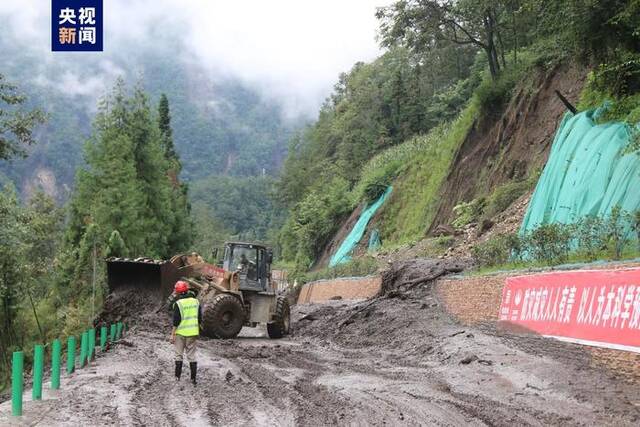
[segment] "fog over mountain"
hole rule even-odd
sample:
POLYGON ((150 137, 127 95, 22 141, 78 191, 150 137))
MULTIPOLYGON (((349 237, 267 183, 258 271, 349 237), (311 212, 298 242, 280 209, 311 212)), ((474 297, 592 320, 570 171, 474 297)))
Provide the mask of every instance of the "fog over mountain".
POLYGON ((268 99, 275 100, 283 106, 287 117, 314 116, 318 107, 329 92, 339 73, 348 70, 356 61, 373 59, 379 51, 375 38, 376 22, 374 15, 376 7, 386 5, 387 0, 369 0, 306 2, 287 0, 272 2, 255 1, 237 2, 201 0, 180 1, 176 0, 105 0, 105 49, 103 53, 50 53, 50 7, 48 2, 29 0, 17 2, 3 0, 0 4, 1 41, 33 52, 42 62, 41 66, 61 65, 65 71, 52 83, 37 73, 33 78, 41 85, 49 84, 66 93, 80 95, 104 90, 114 75, 135 71, 121 66, 117 60, 125 49, 128 59, 141 54, 142 49, 151 46, 176 61, 196 63, 209 77, 238 79, 268 99), (83 76, 75 65, 97 62, 97 74, 83 76))

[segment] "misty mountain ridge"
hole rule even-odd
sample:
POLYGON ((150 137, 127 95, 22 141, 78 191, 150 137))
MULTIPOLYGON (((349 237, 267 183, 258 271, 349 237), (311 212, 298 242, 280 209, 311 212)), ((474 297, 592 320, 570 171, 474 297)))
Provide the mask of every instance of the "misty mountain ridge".
POLYGON ((0 53, 5 60, 0 71, 28 97, 28 105, 42 109, 49 115, 49 120, 36 131, 37 144, 28 149, 28 157, 0 165, 0 176, 13 182, 24 197, 28 197, 35 189, 40 188, 60 201, 66 200, 72 188, 76 169, 83 164, 82 149, 91 132, 91 125, 100 97, 109 91, 118 77, 124 78, 129 88, 140 83, 150 96, 154 111, 161 92, 169 97, 174 142, 183 164, 182 180, 193 182, 217 175, 245 177, 277 174, 286 155, 287 143, 293 132, 304 124, 305 118, 292 119, 276 100, 266 98, 256 89, 238 79, 221 72, 213 74, 184 52, 179 40, 166 37, 151 43, 149 37, 139 44, 126 46, 99 54, 42 52, 7 39, 0 40, 0 53))

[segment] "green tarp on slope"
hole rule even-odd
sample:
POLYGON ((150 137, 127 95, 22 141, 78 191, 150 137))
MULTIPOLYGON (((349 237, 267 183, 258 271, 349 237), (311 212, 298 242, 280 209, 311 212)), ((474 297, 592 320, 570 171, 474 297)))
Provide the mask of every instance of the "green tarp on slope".
POLYGON ((538 182, 530 202, 520 230, 521 235, 546 223, 574 223, 586 215, 608 216, 614 206, 619 205, 623 211, 633 212, 640 209, 640 157, 634 153, 626 153, 625 149, 631 142, 631 128, 623 123, 595 124, 594 119, 602 110, 593 110, 574 115, 566 114, 556 134, 548 161, 538 182))
POLYGON ((363 211, 353 228, 330 260, 329 265, 331 267, 347 262, 351 259, 351 253, 352 251, 362 238, 366 230, 366 228, 370 220, 376 212, 382 205, 391 192, 393 187, 389 186, 381 196, 372 204, 363 211))

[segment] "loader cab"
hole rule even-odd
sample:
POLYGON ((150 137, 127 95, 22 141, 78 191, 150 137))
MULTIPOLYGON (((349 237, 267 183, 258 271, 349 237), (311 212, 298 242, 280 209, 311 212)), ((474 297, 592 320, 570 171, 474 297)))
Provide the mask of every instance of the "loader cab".
POLYGON ((224 252, 223 267, 226 271, 233 272, 239 272, 240 290, 255 291, 265 291, 269 290, 269 280, 272 257, 272 252, 264 246, 256 244, 239 242, 226 242, 224 252))

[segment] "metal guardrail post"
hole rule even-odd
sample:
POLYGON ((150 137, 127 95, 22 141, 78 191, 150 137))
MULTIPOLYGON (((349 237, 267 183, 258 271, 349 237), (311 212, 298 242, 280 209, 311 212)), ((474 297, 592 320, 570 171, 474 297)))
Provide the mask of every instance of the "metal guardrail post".
POLYGON ((44 363, 44 346, 40 344, 34 346, 33 371, 32 400, 41 400, 42 396, 42 386, 44 363))
POLYGON ((80 355, 80 368, 84 367, 87 358, 88 340, 88 334, 85 330, 85 332, 83 332, 81 336, 80 355))
POLYGON ((67 344, 67 365, 66 370, 67 374, 72 374, 75 370, 75 360, 76 342, 76 338, 72 336, 73 337, 68 337, 67 344))
POLYGON ((51 374, 51 389, 56 390, 60 388, 61 350, 61 343, 59 339, 55 339, 52 344, 51 374))
POLYGON ((95 332, 95 328, 92 328, 86 332, 88 332, 88 346, 87 357, 87 361, 90 362, 95 359, 95 339, 96 335, 95 332))
POLYGON ((24 377, 23 371, 24 355, 22 351, 13 352, 12 365, 12 416, 21 416, 22 412, 24 377))
POLYGON ((106 350, 107 336, 107 328, 106 326, 102 326, 100 330, 100 343, 101 351, 105 351, 106 350))

